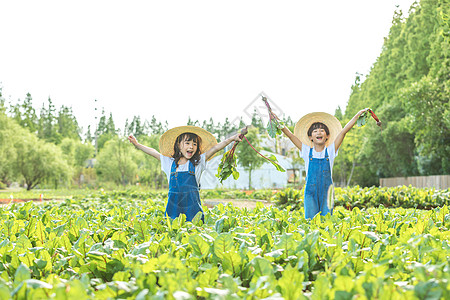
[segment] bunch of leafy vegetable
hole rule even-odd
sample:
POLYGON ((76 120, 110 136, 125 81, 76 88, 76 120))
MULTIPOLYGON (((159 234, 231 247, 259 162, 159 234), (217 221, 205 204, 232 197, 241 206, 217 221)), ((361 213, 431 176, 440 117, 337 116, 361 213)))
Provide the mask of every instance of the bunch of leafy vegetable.
POLYGON ((269 114, 269 121, 267 127, 267 131, 270 137, 275 138, 277 134, 280 135, 282 134, 282 130, 280 130, 284 127, 284 123, 278 120, 278 118, 274 115, 266 97, 262 96, 262 100, 265 104, 268 110, 269 114))
MULTIPOLYGON (((218 167, 218 172, 215 176, 219 178, 220 184, 232 174, 235 180, 239 178, 239 173, 236 168, 237 166, 236 160, 237 158, 235 152, 237 146, 240 142, 235 142, 232 148, 226 152, 224 154, 218 167)), ((245 139, 252 149, 265 159, 272 163, 278 171, 285 172, 285 169, 278 163, 277 159, 274 155, 270 155, 268 158, 256 150, 251 144, 245 136, 248 131, 246 126, 241 132, 240 138, 245 139)))
POLYGON ((376 121, 377 126, 381 127, 381 122, 379 119, 375 114, 372 109, 368 108, 365 112, 361 114, 357 121, 357 126, 361 127, 365 125, 370 116, 376 121))

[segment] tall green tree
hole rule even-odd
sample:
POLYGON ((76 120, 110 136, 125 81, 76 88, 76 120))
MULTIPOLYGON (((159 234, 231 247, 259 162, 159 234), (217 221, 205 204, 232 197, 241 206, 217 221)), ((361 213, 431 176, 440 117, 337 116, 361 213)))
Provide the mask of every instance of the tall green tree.
POLYGON ((102 115, 97 126, 96 135, 96 141, 97 151, 100 151, 102 149, 106 142, 117 137, 117 132, 113 117, 111 112, 108 118, 106 118, 106 117, 104 109, 102 111, 102 115))
POLYGON ((161 122, 157 121, 156 117, 153 114, 151 120, 149 124, 150 134, 153 135, 162 135, 166 130, 167 132, 168 127, 167 120, 164 126, 161 122))
POLYGON ((38 131, 38 137, 52 143, 60 143, 60 136, 57 130, 57 122, 56 109, 50 97, 49 96, 47 103, 47 108, 44 103, 40 112, 38 131))
POLYGON ((19 98, 18 102, 10 107, 10 112, 14 120, 21 126, 28 129, 31 133, 36 133, 38 126, 38 118, 32 102, 32 97, 30 93, 27 93, 25 98, 22 103, 19 98))
POLYGON ((197 120, 194 121, 194 119, 193 121, 189 115, 188 120, 186 125, 191 126, 199 126, 200 124, 201 123, 197 120))
POLYGON ((145 136, 149 134, 149 125, 147 121, 142 122, 140 116, 134 116, 131 122, 129 124, 127 119, 125 129, 125 136, 132 134, 137 138, 140 138, 141 136, 145 136))
MULTIPOLYGON (((249 181, 248 185, 249 189, 252 189, 251 181, 252 175, 252 171, 258 168, 263 165, 264 161, 250 146, 246 141, 242 141, 237 147, 237 156, 238 164, 242 166, 249 174, 249 181)), ((246 135, 247 139, 252 145, 256 149, 260 147, 259 129, 257 128, 251 128, 246 135)))
POLYGON ((57 120, 57 132, 61 139, 68 138, 79 140, 81 140, 80 134, 81 130, 79 126, 75 116, 73 115, 72 108, 63 105, 60 109, 58 113, 57 120))

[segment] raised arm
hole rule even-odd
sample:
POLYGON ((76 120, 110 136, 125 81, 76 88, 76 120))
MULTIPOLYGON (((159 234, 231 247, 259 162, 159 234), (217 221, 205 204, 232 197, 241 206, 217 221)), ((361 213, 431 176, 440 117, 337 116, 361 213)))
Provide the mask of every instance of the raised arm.
POLYGON ((128 138, 129 141, 138 149, 149 155, 150 155, 159 160, 160 160, 160 153, 156 150, 154 149, 138 143, 136 139, 133 135, 130 135, 128 138))
POLYGON ((282 132, 288 137, 297 148, 301 151, 302 147, 302 144, 299 138, 296 136, 285 126, 286 127, 282 128, 282 132))
POLYGON ((243 140, 239 137, 240 133, 235 134, 237 135, 232 136, 225 140, 217 144, 209 149, 205 154, 205 159, 207 160, 211 157, 217 152, 223 149, 224 148, 233 141, 241 142, 243 140))
POLYGON ((354 125, 361 114, 368 110, 368 108, 365 109, 361 110, 345 125, 345 126, 342 130, 336 137, 335 142, 334 140, 335 146, 335 151, 337 151, 341 145, 344 138, 346 134, 354 125))
MULTIPOLYGON (((288 137, 297 148, 301 151, 302 147, 302 144, 299 138, 292 133, 285 125, 284 128, 281 129, 284 134, 288 137)), ((280 120, 272 111, 270 112, 276 119, 280 120)))

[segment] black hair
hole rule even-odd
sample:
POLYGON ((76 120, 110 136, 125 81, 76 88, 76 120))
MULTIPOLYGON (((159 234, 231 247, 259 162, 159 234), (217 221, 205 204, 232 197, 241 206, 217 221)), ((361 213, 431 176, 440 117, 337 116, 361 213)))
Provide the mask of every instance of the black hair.
POLYGON ((318 122, 316 122, 312 124, 308 130, 309 131, 307 133, 309 138, 312 134, 312 131, 316 129, 324 129, 327 135, 331 134, 330 133, 328 128, 324 123, 318 122))
POLYGON ((196 143, 197 143, 197 149, 196 151, 190 160, 194 165, 195 166, 199 164, 200 160, 201 138, 197 135, 193 133, 187 132, 179 135, 176 140, 174 144, 174 153, 172 156, 175 160, 176 166, 178 169, 178 163, 182 156, 183 156, 178 145, 182 142, 186 140, 187 141, 191 141, 191 140, 196 143))

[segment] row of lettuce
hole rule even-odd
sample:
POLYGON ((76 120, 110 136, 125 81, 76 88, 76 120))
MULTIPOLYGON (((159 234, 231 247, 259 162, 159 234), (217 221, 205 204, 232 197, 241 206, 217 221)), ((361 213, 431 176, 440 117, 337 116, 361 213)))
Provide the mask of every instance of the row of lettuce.
MULTIPOLYGON (((430 209, 446 205, 450 207, 450 189, 440 190, 432 188, 417 188, 409 186, 387 187, 382 188, 376 187, 364 187, 355 186, 344 188, 335 188, 335 206, 342 206, 347 209, 370 207, 377 207, 380 205, 391 208, 401 207, 405 208, 430 209)), ((269 201, 282 208, 288 207, 292 210, 298 209, 303 206, 304 189, 299 189, 288 188, 280 190, 251 190, 253 191, 220 189, 208 190, 200 190, 201 199, 231 199, 262 200, 269 201)), ((114 197, 148 198, 155 199, 163 199, 167 198, 168 191, 159 191, 141 192, 124 190, 103 193, 103 196, 114 197)))
POLYGON ((333 216, 317 217, 311 221, 304 220, 302 208, 292 211, 258 203, 256 209, 248 210, 220 204, 211 209, 205 208, 205 225, 197 218, 191 223, 180 217, 172 222, 164 218, 164 199, 132 197, 103 195, 96 198, 71 199, 57 202, 14 204, 0 207, 0 299, 52 299, 86 298, 107 299, 262 299, 266 298, 303 299, 450 299, 450 214, 447 206, 429 210, 375 208, 347 210, 338 206, 333 216))

